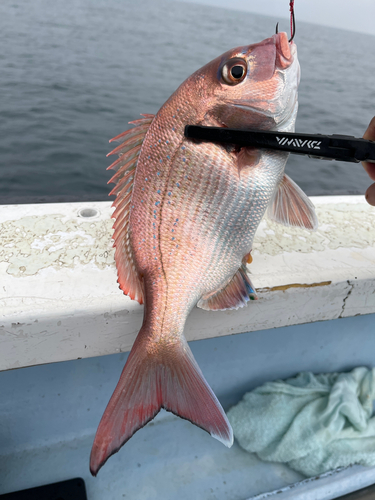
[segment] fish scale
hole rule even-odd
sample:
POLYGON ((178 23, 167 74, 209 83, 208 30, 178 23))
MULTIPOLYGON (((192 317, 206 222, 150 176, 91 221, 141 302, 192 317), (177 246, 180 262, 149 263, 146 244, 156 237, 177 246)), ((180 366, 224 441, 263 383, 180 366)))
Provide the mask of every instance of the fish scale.
POLYGON ((287 131, 293 130, 297 109, 297 89, 299 81, 299 67, 294 43, 289 44, 285 33, 280 33, 259 43, 231 50, 212 61, 189 77, 164 104, 155 117, 147 115, 133 123, 135 128, 118 136, 123 142, 114 150, 122 156, 109 167, 119 171, 110 180, 115 183, 114 242, 119 285, 127 295, 145 305, 144 319, 119 381, 100 422, 91 453, 90 468, 94 476, 107 459, 163 408, 190 421, 208 432, 228 447, 233 444, 233 433, 222 407, 206 381, 194 358, 183 334, 186 319, 194 306, 210 310, 238 309, 257 296, 245 267, 256 230, 268 206, 271 218, 281 223, 314 229, 317 223, 312 204, 298 187, 283 173, 288 154, 275 151, 227 148, 219 144, 198 143, 184 138, 185 125, 191 124, 287 131))

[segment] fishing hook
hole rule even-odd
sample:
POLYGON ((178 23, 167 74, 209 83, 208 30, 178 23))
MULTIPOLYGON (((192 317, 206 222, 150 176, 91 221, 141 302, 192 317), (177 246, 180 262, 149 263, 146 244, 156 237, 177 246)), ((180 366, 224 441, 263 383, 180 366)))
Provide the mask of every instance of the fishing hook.
POLYGON ((278 34, 278 28, 279 22, 277 22, 276 27, 276 32, 274 33, 278 34))

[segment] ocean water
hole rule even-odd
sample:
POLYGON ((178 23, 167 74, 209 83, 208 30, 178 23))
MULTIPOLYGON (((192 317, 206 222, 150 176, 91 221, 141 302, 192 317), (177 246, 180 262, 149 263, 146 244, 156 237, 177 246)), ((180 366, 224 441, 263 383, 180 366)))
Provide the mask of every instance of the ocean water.
MULTIPOLYGON (((109 149, 108 140, 126 129, 128 121, 136 119, 140 113, 155 113, 182 81, 199 67, 230 48, 259 41, 273 34, 277 18, 229 10, 163 0, 27 0, 0 0, 0 203, 77 200, 107 200, 109 172, 105 170, 111 161, 104 158, 109 149)), ((299 97, 300 105, 296 128, 299 132, 328 134, 339 133, 361 137, 375 111, 375 36, 316 26, 299 22, 297 5, 297 43, 302 73, 299 97)), ((309 194, 363 193, 370 182, 360 165, 313 160, 304 157, 290 156, 286 172, 309 194)), ((280 30, 288 30, 288 20, 281 20, 280 30)))

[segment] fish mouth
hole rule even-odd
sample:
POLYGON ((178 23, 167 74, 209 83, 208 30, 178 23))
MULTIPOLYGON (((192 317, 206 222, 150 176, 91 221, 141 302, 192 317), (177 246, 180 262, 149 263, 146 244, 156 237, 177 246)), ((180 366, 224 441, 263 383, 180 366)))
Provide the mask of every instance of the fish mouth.
POLYGON ((294 61, 297 49, 296 50, 296 45, 293 41, 289 42, 287 34, 283 32, 276 34, 272 37, 276 46, 276 60, 275 62, 277 67, 284 70, 290 66, 294 61))

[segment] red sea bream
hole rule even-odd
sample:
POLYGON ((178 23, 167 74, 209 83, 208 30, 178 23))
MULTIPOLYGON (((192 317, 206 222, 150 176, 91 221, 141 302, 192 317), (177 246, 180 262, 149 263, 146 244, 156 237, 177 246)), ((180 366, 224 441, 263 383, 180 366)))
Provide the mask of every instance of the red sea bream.
POLYGON ((233 433, 224 411, 200 370, 183 335, 184 325, 189 314, 196 305, 207 310, 237 309, 256 297, 256 292, 249 278, 246 264, 249 257, 255 232, 267 209, 270 218, 281 223, 315 229, 317 222, 312 204, 296 184, 283 173, 288 156, 285 152, 229 147, 218 144, 194 142, 184 137, 184 129, 187 124, 266 130, 293 131, 297 110, 297 91, 300 72, 295 43, 289 43, 286 33, 279 33, 259 43, 232 49, 195 72, 181 85, 155 115, 146 115, 132 123, 136 126, 114 139, 122 142, 113 152, 121 155, 110 167, 118 170, 111 180, 115 183, 114 224, 115 257, 119 284, 124 293, 145 306, 143 324, 130 353, 120 379, 100 422, 92 449, 90 467, 94 476, 109 457, 163 408, 192 422, 229 447, 233 444, 233 433))

